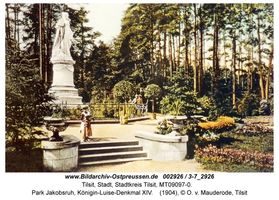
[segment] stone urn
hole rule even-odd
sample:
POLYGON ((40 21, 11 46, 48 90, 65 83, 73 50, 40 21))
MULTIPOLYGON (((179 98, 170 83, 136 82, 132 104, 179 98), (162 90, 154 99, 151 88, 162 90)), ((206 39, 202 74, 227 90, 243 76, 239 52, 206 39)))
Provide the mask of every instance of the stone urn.
POLYGON ((68 126, 68 125, 63 118, 53 117, 45 117, 44 120, 45 125, 47 130, 52 131, 53 133, 53 134, 49 139, 49 141, 63 141, 63 139, 59 134, 59 132, 61 132, 65 131, 68 126))

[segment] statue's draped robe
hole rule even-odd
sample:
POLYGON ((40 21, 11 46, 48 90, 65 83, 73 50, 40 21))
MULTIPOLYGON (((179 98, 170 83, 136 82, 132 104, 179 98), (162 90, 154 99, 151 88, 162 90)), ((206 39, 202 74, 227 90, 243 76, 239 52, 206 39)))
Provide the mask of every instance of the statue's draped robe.
POLYGON ((70 28, 70 25, 69 20, 62 18, 57 22, 56 27, 56 33, 53 45, 52 56, 52 60, 58 60, 62 59, 67 60, 72 60, 72 58, 70 52, 70 48, 72 44, 73 38, 73 33, 70 28))

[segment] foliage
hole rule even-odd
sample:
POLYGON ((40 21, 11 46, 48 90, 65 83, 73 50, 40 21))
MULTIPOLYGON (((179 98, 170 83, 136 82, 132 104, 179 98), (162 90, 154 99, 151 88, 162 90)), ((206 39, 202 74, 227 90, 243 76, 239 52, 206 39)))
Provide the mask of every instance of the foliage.
POLYGON ((168 96, 164 97, 163 98, 160 103, 161 103, 161 112, 164 114, 170 114, 176 116, 180 115, 184 115, 185 114, 184 102, 183 103, 181 99, 174 100, 172 99, 168 96))
POLYGON ((256 112, 255 114, 254 110, 258 110, 260 103, 258 96, 254 94, 249 93, 245 93, 243 97, 240 101, 238 105, 238 113, 243 116, 250 116, 254 114, 255 116, 256 112))
POLYGON ((270 103, 266 100, 265 99, 260 101, 259 114, 262 115, 270 115, 271 111, 270 107, 270 103))
POLYGON ((185 114, 185 115, 189 117, 190 116, 196 113, 197 111, 198 113, 199 102, 198 104, 196 93, 191 91, 187 92, 186 92, 182 98, 183 104, 183 111, 185 114))
POLYGON ((193 118, 186 118, 188 119, 184 120, 182 127, 177 131, 182 135, 188 135, 189 137, 193 137, 197 134, 200 133, 200 128, 198 127, 198 123, 199 121, 193 118))
MULTIPOLYGON (((89 11, 82 7, 78 9, 74 9, 66 5, 66 12, 69 12, 69 17, 71 20, 71 27, 74 34, 75 41, 76 41, 71 49, 71 53, 73 58, 76 62, 74 66, 74 81, 75 85, 79 90, 79 94, 83 97, 82 102, 90 102, 92 95, 91 90, 92 92, 93 85, 97 85, 98 81, 104 83, 104 76, 106 69, 108 65, 106 62, 109 57, 105 47, 102 43, 98 46, 96 43, 96 39, 100 36, 100 33, 93 30, 93 27, 86 26, 89 20, 88 15, 89 11)), ((103 87, 99 89, 103 89, 103 87)))
POLYGON ((208 130, 222 132, 220 131, 228 130, 234 127, 235 126, 235 122, 233 118, 224 116, 220 116, 216 121, 202 122, 201 122, 197 125, 204 130, 208 130))
MULTIPOLYGON (((176 100, 180 99, 184 106, 186 92, 195 91, 198 97, 205 95, 214 100, 216 107, 210 105, 202 109, 212 120, 221 115, 233 115, 237 114, 233 108, 239 109, 239 113, 243 115, 250 114, 254 104, 249 104, 251 98, 242 93, 246 91, 270 98, 273 86, 273 4, 165 4, 130 4, 123 15, 120 33, 109 46, 103 42, 96 42, 101 33, 96 32, 93 27, 88 27, 88 10, 83 7, 76 9, 64 4, 6 4, 6 34, 9 39, 17 42, 16 46, 20 47, 29 52, 39 67, 39 55, 41 51, 44 70, 48 70, 47 79, 49 85, 51 81, 51 67, 49 61, 52 46, 51 42, 54 34, 55 24, 60 15, 62 6, 69 15, 76 42, 71 50, 71 54, 76 62, 74 66, 74 81, 84 102, 99 102, 111 95, 113 86, 121 80, 129 80, 134 86, 143 88, 150 84, 156 83, 163 89, 163 93, 171 104, 176 100), (240 98, 240 107, 236 106, 240 98), (268 37, 262 38, 262 33, 268 37), (205 57, 202 52, 208 52, 205 57), (41 16, 38 9, 42 9, 41 16), (235 42, 237 48, 233 48, 235 42), (39 49, 41 43, 43 48, 39 49)), ((202 106, 204 102, 209 103, 208 99, 202 97, 201 102, 191 102, 187 109, 183 106, 179 110, 180 100, 174 105, 167 106, 165 99, 162 112, 167 113, 173 108, 184 114, 189 110, 188 115, 195 113, 198 105, 202 106)))
POLYGON ((134 88, 132 83, 128 81, 123 80, 114 85, 113 90, 113 94, 118 101, 119 102, 127 102, 131 99, 134 94, 134 88))
POLYGON ((149 86, 148 84, 144 91, 145 96, 148 98, 154 98, 159 96, 161 92, 161 89, 158 85, 154 84, 150 84, 149 86))
POLYGON ((169 97, 163 97, 161 101, 160 102, 161 113, 164 114, 170 113, 171 111, 171 102, 169 97))
POLYGON ((149 84, 151 85, 147 85, 146 89, 145 87, 144 93, 145 97, 150 98, 152 98, 152 113, 154 113, 155 107, 155 102, 157 97, 158 99, 162 91, 160 87, 158 85, 154 84, 149 84))
POLYGON ((163 120, 159 122, 157 127, 158 131, 156 131, 157 134, 161 134, 164 135, 168 134, 172 132, 173 125, 174 124, 166 119, 163 119, 163 120))
MULTIPOLYGON (((15 49, 11 49, 7 46, 6 53, 6 130, 7 138, 11 145, 15 146, 17 150, 24 149, 24 145, 27 139, 28 138, 32 138, 32 126, 37 125, 47 113, 49 109, 46 103, 52 99, 48 96, 46 87, 45 87, 44 83, 40 78, 38 69, 33 59, 29 59, 28 54, 15 49)), ((26 147, 30 148, 26 143, 26 147)))
POLYGON ((99 45, 94 44, 88 57, 86 60, 85 65, 82 87, 83 87, 87 96, 87 102, 92 101, 97 102, 101 102, 108 97, 112 88, 114 84, 114 77, 111 65, 111 48, 102 42, 100 42, 99 45))
POLYGON ((29 152, 40 145, 39 137, 47 137, 47 132, 44 131, 35 127, 31 127, 30 125, 26 125, 25 127, 21 126, 22 127, 16 126, 14 126, 14 132, 7 132, 6 135, 6 148, 27 153, 29 152))
POLYGON ((200 148, 195 151, 195 159, 203 164, 207 166, 209 166, 216 163, 226 165, 242 165, 250 167, 258 170, 259 171, 273 171, 273 169, 274 159, 272 154, 268 154, 254 151, 247 151, 240 149, 222 148, 218 149, 217 147, 209 145, 208 147, 204 148, 200 148))
POLYGON ((200 107, 201 107, 202 111, 202 114, 206 116, 210 115, 216 108, 216 107, 215 103, 213 99, 207 96, 203 96, 203 97, 197 99, 198 102, 200 107))
POLYGON ((82 111, 80 106, 77 107, 71 108, 69 108, 64 110, 64 114, 62 116, 71 120, 76 120, 81 118, 81 115, 82 111))
POLYGON ((170 110, 171 108, 170 114, 173 114, 175 116, 182 115, 184 114, 183 110, 183 106, 184 102, 183 103, 181 99, 178 99, 174 101, 171 105, 170 110))
POLYGON ((183 74, 180 72, 174 75, 170 80, 170 81, 167 86, 164 86, 165 92, 166 95, 163 98, 160 103, 161 105, 161 112, 164 114, 185 115, 189 116, 197 112, 197 109, 199 105, 197 98, 196 93, 192 91, 189 91, 189 87, 187 85, 184 80, 183 74))

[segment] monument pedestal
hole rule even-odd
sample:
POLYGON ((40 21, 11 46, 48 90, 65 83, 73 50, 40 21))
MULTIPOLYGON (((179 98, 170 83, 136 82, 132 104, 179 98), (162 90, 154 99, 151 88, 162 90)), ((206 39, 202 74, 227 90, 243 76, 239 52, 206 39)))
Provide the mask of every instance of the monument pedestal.
POLYGON ((59 104, 64 103, 62 104, 67 104, 68 106, 72 106, 81 105, 82 103, 82 97, 78 96, 78 90, 75 88, 73 80, 73 75, 74 69, 73 64, 75 63, 72 59, 64 60, 60 59, 62 60, 50 60, 53 64, 53 82, 51 88, 49 89, 49 93, 54 97, 55 97, 54 103, 59 104))

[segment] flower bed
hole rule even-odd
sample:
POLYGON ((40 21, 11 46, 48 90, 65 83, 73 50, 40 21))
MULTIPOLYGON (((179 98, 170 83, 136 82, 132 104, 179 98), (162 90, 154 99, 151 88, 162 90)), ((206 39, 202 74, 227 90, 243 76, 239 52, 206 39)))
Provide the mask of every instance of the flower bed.
POLYGON ((270 153, 263 153, 255 151, 246 151, 241 149, 223 148, 218 149, 217 147, 210 145, 209 146, 204 148, 200 148, 195 151, 195 159, 203 164, 208 167, 208 165, 216 164, 231 165, 229 166, 238 165, 245 165, 259 171, 273 171, 273 155, 270 153))
POLYGON ((273 129, 263 124, 259 123, 255 124, 256 123, 250 123, 241 127, 234 132, 234 133, 238 135, 253 136, 260 136, 269 134, 273 133, 273 129))

